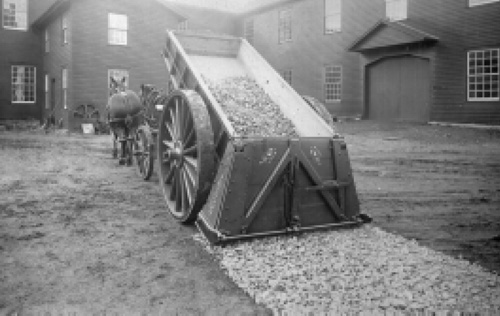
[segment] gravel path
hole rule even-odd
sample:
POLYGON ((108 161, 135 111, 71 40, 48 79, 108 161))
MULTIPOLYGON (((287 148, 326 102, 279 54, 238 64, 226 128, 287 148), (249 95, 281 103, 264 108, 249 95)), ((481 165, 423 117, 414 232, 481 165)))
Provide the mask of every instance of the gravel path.
POLYGON ((283 236, 236 243, 224 247, 210 246, 200 234, 194 238, 204 244, 206 250, 215 255, 223 269, 235 283, 260 303, 276 311, 311 312, 341 312, 373 314, 390 312, 455 311, 500 314, 500 276, 486 270, 465 260, 457 259, 418 245, 415 241, 391 234, 371 225, 367 225, 357 229, 310 233, 297 236, 283 236))
POLYGON ((221 105, 228 118, 238 135, 250 137, 297 137, 298 135, 292 122, 284 116, 279 107, 254 80, 247 77, 232 77, 219 81, 212 81, 206 78, 205 79, 214 96, 221 105))

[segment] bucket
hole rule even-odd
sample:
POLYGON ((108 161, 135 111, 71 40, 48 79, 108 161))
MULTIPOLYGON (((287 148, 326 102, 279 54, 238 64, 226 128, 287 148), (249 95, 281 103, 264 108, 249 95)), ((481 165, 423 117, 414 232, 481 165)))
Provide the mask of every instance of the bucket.
POLYGON ((95 132, 94 125, 90 123, 91 124, 87 123, 86 124, 82 124, 82 129, 84 134, 95 134, 95 132))

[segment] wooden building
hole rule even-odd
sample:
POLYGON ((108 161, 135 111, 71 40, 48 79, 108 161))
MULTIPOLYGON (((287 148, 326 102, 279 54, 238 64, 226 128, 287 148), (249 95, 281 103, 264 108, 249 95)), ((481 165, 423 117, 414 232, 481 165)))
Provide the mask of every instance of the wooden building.
POLYGON ((491 0, 287 0, 244 14, 242 21, 242 33, 255 47, 292 85, 299 93, 312 96, 324 102, 334 115, 356 115, 372 119, 422 121, 440 121, 500 124, 499 74, 500 24, 500 0, 491 0))
MULTIPOLYGON (((234 34, 237 23, 233 16, 214 11, 200 10, 187 10, 181 6, 175 6, 167 1, 159 0, 57 0, 31 24, 31 29, 37 30, 32 35, 31 41, 36 44, 37 65, 37 77, 36 88, 39 93, 33 106, 33 116, 44 118, 52 116, 66 128, 77 129, 85 119, 93 113, 105 120, 105 106, 110 95, 118 84, 138 92, 142 83, 149 83, 163 89, 167 88, 168 77, 161 54, 165 41, 166 29, 202 29, 222 33, 234 34), (181 12, 189 12, 188 16, 181 12)), ((40 0, 2 0, 7 1, 24 2, 31 8, 40 0)), ((29 52, 29 46, 21 46, 12 52, 29 52)), ((12 118, 24 119, 26 112, 20 115, 10 112, 12 118)), ((1 87, 9 87, 9 83, 4 83, 1 87)))
POLYGON ((27 0, 0 0, 2 8, 0 34, 0 119, 6 120, 13 119, 38 119, 42 116, 43 94, 43 87, 40 83, 43 79, 41 51, 39 36, 30 25, 56 0, 36 0, 28 5, 27 0))

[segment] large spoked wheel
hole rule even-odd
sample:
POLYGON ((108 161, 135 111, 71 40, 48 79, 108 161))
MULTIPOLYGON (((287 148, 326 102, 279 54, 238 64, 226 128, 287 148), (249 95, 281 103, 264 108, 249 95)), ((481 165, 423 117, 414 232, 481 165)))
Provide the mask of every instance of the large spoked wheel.
POLYGON ((213 141, 213 134, 208 111, 202 99, 196 92, 189 90, 179 90, 172 94, 164 107, 160 120, 157 144, 157 154, 159 165, 159 178, 168 209, 175 219, 183 223, 192 223, 205 203, 208 196, 213 179, 215 164, 215 153, 213 141))
POLYGON ((153 138, 151 130, 148 126, 140 126, 135 134, 134 151, 134 155, 138 170, 139 174, 143 180, 149 180, 152 175, 154 166, 154 145, 153 138))

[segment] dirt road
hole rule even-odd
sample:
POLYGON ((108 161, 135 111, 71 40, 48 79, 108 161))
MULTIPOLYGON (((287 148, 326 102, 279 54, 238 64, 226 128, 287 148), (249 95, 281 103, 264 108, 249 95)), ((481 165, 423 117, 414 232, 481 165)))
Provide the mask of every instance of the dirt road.
POLYGON ((411 239, 416 239, 421 244, 457 257, 462 256, 471 261, 476 262, 491 270, 500 271, 500 131, 470 129, 466 128, 374 122, 361 121, 337 125, 337 130, 346 137, 350 154, 362 210, 372 216, 376 225, 411 239))
POLYGON ((144 182, 137 177, 133 168, 118 165, 117 161, 111 159, 110 136, 90 136, 76 135, 68 136, 1 133, 0 138, 0 264, 0 311, 20 307, 26 314, 30 311, 79 311, 84 313, 109 312, 139 312, 186 315, 267 314, 267 310, 257 305, 228 279, 213 260, 192 238, 196 228, 178 225, 165 211, 163 199, 157 181, 144 182))
MULTIPOLYGON (((0 132, 0 310, 21 309, 27 312, 38 309, 96 312, 102 311, 195 314, 267 314, 268 310, 256 304, 227 278, 214 261, 192 238, 196 228, 179 225, 166 213, 156 177, 149 182, 140 181, 133 168, 121 166, 110 156, 110 136, 65 135, 0 132)), ((477 262, 490 269, 500 270, 500 133, 465 129, 402 124, 379 124, 371 122, 352 122, 338 124, 338 131, 346 137, 363 212, 372 216, 376 225, 409 238, 415 238, 423 245, 477 262)))

